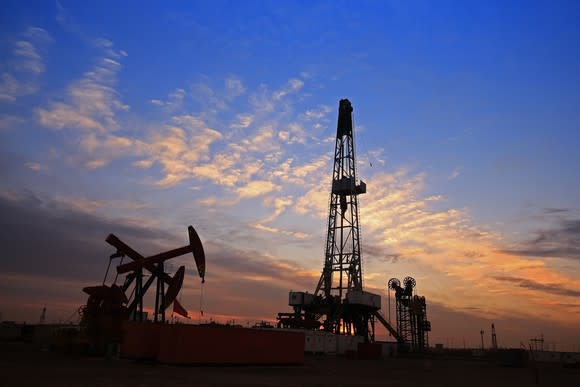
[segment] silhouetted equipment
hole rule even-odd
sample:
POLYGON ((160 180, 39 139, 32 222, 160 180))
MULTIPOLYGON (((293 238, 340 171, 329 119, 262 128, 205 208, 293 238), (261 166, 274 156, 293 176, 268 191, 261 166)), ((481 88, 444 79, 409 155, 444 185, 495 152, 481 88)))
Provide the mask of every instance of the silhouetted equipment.
POLYGON ((482 330, 480 331, 481 339, 481 349, 484 350, 484 330, 482 330))
POLYGON ((106 346, 110 343, 120 343, 122 332, 122 324, 127 318, 127 310, 126 305, 128 300, 123 290, 115 284, 110 286, 104 285, 90 287, 86 287, 82 290, 89 295, 86 305, 80 308, 81 319, 80 325, 84 327, 89 342, 93 345, 96 351, 101 352, 105 350, 106 346))
POLYGON ((188 233, 190 244, 185 246, 145 258, 140 257, 129 247, 112 234, 110 234, 106 241, 118 249, 117 254, 127 255, 135 261, 117 266, 117 272, 121 274, 136 270, 143 267, 147 268, 149 271, 153 271, 153 265, 161 263, 169 259, 177 257, 188 253, 192 253, 200 276, 204 283, 205 269, 205 256, 202 244, 200 239, 193 227, 189 225, 188 233))
MULTIPOLYGON (((278 313, 278 326, 287 327, 317 329, 322 326, 324 330, 338 334, 362 335, 367 341, 374 341, 375 327, 375 317, 380 316, 381 296, 363 290, 358 203, 358 195, 366 193, 366 183, 357 181, 352 119, 352 105, 348 99, 342 99, 339 103, 338 120, 335 145, 333 173, 330 192, 328 226, 326 238, 325 260, 321 276, 314 293, 290 291, 289 296, 289 305, 294 308, 294 313, 278 313)), ((383 317, 378 319, 392 329, 383 317)))
POLYGON ((492 348, 493 350, 497 350, 498 349, 497 338, 494 324, 492 322, 491 327, 491 334, 492 348))
POLYGON ((165 321, 165 310, 171 303, 166 300, 165 284, 169 285, 168 292, 175 293, 171 302, 177 302, 175 299, 183 281, 183 275, 181 267, 173 278, 164 272, 164 261, 192 252, 200 276, 204 283, 205 271, 205 255, 201 241, 193 227, 188 226, 189 245, 161 253, 145 258, 112 234, 107 237, 106 242, 117 248, 116 256, 129 256, 134 262, 119 265, 116 270, 120 275, 129 272, 122 290, 127 290, 135 280, 134 298, 128 308, 129 313, 133 320, 143 320, 143 297, 154 280, 157 280, 154 315, 154 321, 165 321), (142 283, 143 269, 148 270, 151 274, 145 285, 142 283))
POLYGON ((46 307, 43 307, 39 320, 39 324, 44 324, 46 321, 46 307))
POLYGON ((543 332, 540 336, 540 338, 534 338, 530 339, 530 349, 536 351, 543 351, 544 349, 544 339, 543 332))
MULTIPOLYGON (((199 275, 204 283, 205 271, 205 255, 201 241, 193 227, 188 227, 189 244, 185 246, 148 257, 144 257, 112 233, 106 238, 106 242, 116 248, 116 252, 110 256, 109 266, 114 258, 128 257, 134 261, 125 264, 121 262, 117 268, 117 275, 126 273, 123 285, 119 286, 115 283, 109 286, 105 285, 107 274, 101 286, 86 287, 82 290, 89 295, 86 305, 80 309, 81 317, 81 325, 85 326, 89 339, 101 349, 105 343, 114 343, 120 341, 122 322, 128 320, 143 321, 145 316, 144 307, 144 298, 148 289, 156 280, 155 305, 153 312, 153 321, 165 322, 165 311, 172 303, 177 304, 177 297, 183 284, 185 272, 185 266, 180 266, 173 277, 165 272, 164 261, 192 252, 199 275), (149 278, 143 283, 145 272, 149 272, 149 278)), ((175 310, 185 310, 180 304, 175 310)))
POLYGON ((428 348, 428 334, 431 330, 431 322, 427 319, 426 302, 425 297, 414 295, 413 290, 416 285, 416 280, 409 276, 404 278, 402 287, 400 280, 396 278, 391 278, 388 282, 388 288, 395 291, 398 341, 410 345, 410 350, 416 352, 421 352, 428 348))

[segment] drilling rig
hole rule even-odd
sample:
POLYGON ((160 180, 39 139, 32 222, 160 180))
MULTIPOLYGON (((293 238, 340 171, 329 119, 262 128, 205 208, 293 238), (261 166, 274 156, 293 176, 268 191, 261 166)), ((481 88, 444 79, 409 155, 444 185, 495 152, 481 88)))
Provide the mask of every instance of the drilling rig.
POLYGON ((289 296, 289 305, 294 308, 294 313, 278 313, 279 327, 320 329, 337 334, 344 334, 362 336, 367 341, 374 341, 375 331, 375 316, 395 336, 396 332, 378 312, 381 307, 381 299, 380 295, 364 291, 363 286, 358 200, 359 195, 366 193, 366 183, 357 180, 352 118, 352 104, 347 98, 339 101, 338 120, 334 156, 334 162, 329 205, 329 212, 324 264, 321 276, 314 293, 290 291, 289 296))

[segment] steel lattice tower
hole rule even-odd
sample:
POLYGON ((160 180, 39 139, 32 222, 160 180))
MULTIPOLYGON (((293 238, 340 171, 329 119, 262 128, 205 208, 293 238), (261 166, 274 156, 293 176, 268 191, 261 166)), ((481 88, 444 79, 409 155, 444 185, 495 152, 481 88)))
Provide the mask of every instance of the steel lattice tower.
POLYGON ((388 288, 395 290, 397 323, 397 341, 408 346, 408 350, 419 352, 426 350, 428 347, 428 334, 431 330, 431 323, 427 318, 426 301, 424 297, 413 294, 413 290, 416 285, 416 280, 408 276, 403 281, 403 288, 398 278, 391 278, 388 283, 388 288))
POLYGON ((339 302, 345 298, 349 291, 355 290, 362 291, 362 277, 358 202, 357 195, 367 192, 364 181, 357 185, 356 174, 356 163, 353 136, 352 113, 353 109, 349 100, 341 99, 339 105, 339 109, 334 159, 333 173, 329 207, 328 229, 326 238, 325 261, 321 277, 315 292, 316 295, 320 295, 327 299, 331 297, 338 297, 339 302))
POLYGON ((363 290, 358 201, 358 195, 366 193, 366 184, 362 181, 357 183, 355 151, 353 137, 352 106, 348 98, 339 101, 339 109, 329 207, 328 227, 326 236, 325 257, 322 273, 314 294, 300 291, 289 291, 289 305, 294 309, 293 313, 278 313, 278 327, 312 329, 319 330, 321 326, 325 331, 340 334, 354 335, 364 337, 366 341, 374 342, 375 319, 379 320, 391 332, 397 335, 395 331, 379 312, 381 305, 381 296, 363 290))
POLYGON ((349 290, 362 290, 362 274, 360 244, 359 215, 357 195, 366 191, 366 184, 356 185, 356 166, 351 113, 353 109, 349 100, 344 99, 340 101, 334 159, 333 177, 329 205, 328 229, 326 238, 325 261, 323 271, 315 293, 319 295, 321 291, 324 297, 339 296, 342 300, 349 290))

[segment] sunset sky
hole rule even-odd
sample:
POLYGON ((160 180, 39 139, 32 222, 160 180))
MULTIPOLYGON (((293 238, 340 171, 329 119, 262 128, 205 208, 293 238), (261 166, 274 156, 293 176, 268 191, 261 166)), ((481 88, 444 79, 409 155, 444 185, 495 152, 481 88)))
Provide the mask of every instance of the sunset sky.
POLYGON ((360 197, 364 287, 383 296, 383 315, 388 315, 386 282, 392 277, 415 276, 418 293, 426 297, 433 328, 429 342, 457 346, 478 346, 482 328, 489 346, 490 323, 495 322, 500 346, 517 346, 543 334, 551 348, 580 351, 580 23, 580 1, 496 1, 185 1, 181 2, 113 1, 8 1, 3 1, 0 18, 0 319, 37 322, 45 306, 48 322, 65 321, 86 301, 81 288, 102 283, 112 249, 104 240, 112 232, 146 256, 186 244, 189 223, 197 229, 206 249, 207 271, 203 300, 192 257, 174 259, 169 267, 188 266, 181 301, 197 323, 202 306, 205 320, 274 321, 278 312, 287 312, 288 290, 314 291, 322 269, 338 103, 344 97, 352 101, 359 177, 367 183, 367 194, 360 197))

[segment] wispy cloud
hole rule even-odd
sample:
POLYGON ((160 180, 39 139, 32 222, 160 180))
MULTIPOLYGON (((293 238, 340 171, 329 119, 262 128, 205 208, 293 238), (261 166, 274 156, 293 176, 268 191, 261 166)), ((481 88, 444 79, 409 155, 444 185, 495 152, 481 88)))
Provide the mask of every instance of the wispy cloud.
MULTIPOLYGON (((496 280, 503 282, 505 282, 524 288, 541 292, 544 292, 559 296, 576 297, 580 297, 580 289, 574 289, 568 288, 562 284, 556 283, 541 283, 537 281, 524 278, 520 278, 512 276, 507 275, 505 276, 498 276, 492 277, 496 280)), ((570 304, 576 307, 580 306, 580 305, 576 304, 570 304)))
POLYGON ((15 44, 14 55, 18 57, 22 60, 17 69, 20 71, 25 71, 35 73, 41 73, 45 71, 44 65, 41 61, 41 56, 37 51, 34 45, 28 41, 17 41, 15 44))
POLYGON ((147 158, 136 165, 147 167, 156 162, 160 163, 164 172, 164 177, 156 183, 165 187, 174 185, 194 175, 194 167, 201 162, 209 160, 211 144, 223 137, 221 133, 208 127, 203 120, 198 117, 190 115, 172 117, 174 125, 166 125, 161 131, 153 132, 150 138, 143 141, 142 148, 147 158))
POLYGON ((182 108, 184 100, 187 94, 185 90, 181 88, 177 88, 177 89, 169 94, 165 100, 157 99, 151 99, 149 102, 153 105, 161 107, 164 107, 165 110, 169 112, 173 112, 178 110, 182 108))
POLYGON ((201 81, 195 83, 190 87, 192 99, 197 102, 207 111, 213 113, 228 110, 232 101, 246 93, 246 89, 241 79, 234 75, 229 74, 224 80, 222 85, 212 85, 210 81, 206 78, 201 81))
POLYGON ((17 96, 33 93, 32 92, 36 89, 24 86, 12 75, 8 73, 3 73, 0 77, 0 102, 12 102, 16 100, 17 96))
POLYGON ((457 168, 449 175, 448 180, 453 180, 457 178, 461 175, 461 169, 459 168, 457 168))
POLYGON ((291 78, 288 82, 284 87, 273 93, 273 99, 275 100, 279 100, 285 96, 292 93, 295 93, 300 90, 304 86, 304 82, 302 80, 295 78, 291 78))
POLYGON ((571 212, 569 208, 557 208, 551 207, 553 208, 545 208, 544 211, 545 213, 550 214, 559 214, 571 212))
POLYGON ((48 108, 40 108, 36 110, 39 123, 44 126, 55 129, 65 129, 80 130, 88 132, 95 132, 100 135, 115 131, 120 128, 116 115, 120 112, 129 110, 129 106, 121 102, 119 95, 115 88, 117 81, 117 75, 121 68, 119 61, 124 56, 120 51, 113 49, 113 43, 105 39, 97 39, 94 44, 102 52, 92 69, 86 72, 83 77, 69 86, 64 101, 50 103, 48 108))
POLYGON ((45 72, 46 68, 44 62, 43 54, 46 49, 47 45, 53 42, 53 40, 46 30, 38 27, 29 27, 27 31, 22 35, 23 39, 16 41, 13 53, 16 60, 14 64, 16 71, 37 74, 45 72))
POLYGON ((327 214, 328 210, 327 205, 329 194, 329 192, 323 184, 312 188, 302 195, 296 200, 296 204, 294 210, 297 214, 304 215, 308 214, 309 215, 318 218, 324 218, 327 214))
POLYGON ((265 225, 260 223, 250 225, 258 230, 263 231, 270 233, 276 234, 280 234, 291 237, 293 242, 300 239, 304 239, 310 237, 310 235, 306 233, 299 231, 294 231, 286 230, 270 226, 265 225))
POLYGON ((247 114, 238 114, 236 117, 236 122, 230 125, 230 128, 237 129, 245 129, 249 127, 253 121, 254 117, 252 114, 245 113, 247 114))
MULTIPOLYGON (((164 177, 158 181, 159 186, 170 187, 189 178, 208 180, 219 186, 226 187, 230 193, 236 193, 242 199, 255 197, 255 187, 248 184, 251 179, 262 181, 261 187, 277 187, 283 179, 287 183, 303 184, 306 171, 298 168, 294 177, 289 175, 288 160, 283 159, 282 145, 305 143, 308 136, 300 123, 287 121, 283 116, 284 112, 266 111, 254 104, 256 96, 260 95, 268 100, 267 105, 276 106, 274 94, 267 91, 267 87, 263 85, 258 91, 250 94, 248 102, 253 109, 235 115, 233 122, 225 123, 218 115, 219 110, 203 110, 199 113, 172 117, 172 124, 163 126, 162 130, 153 133, 150 139, 143 139, 142 154, 145 158, 134 163, 136 167, 147 168, 158 162, 163 166, 164 177), (220 126, 220 130, 209 129, 208 121, 220 126), (229 133, 222 128, 233 129, 229 133), (187 130, 184 125, 191 126, 187 130)), ((227 101, 227 97, 219 98, 218 94, 226 96, 233 89, 246 92, 238 78, 232 76, 226 79, 226 91, 220 92, 212 89, 204 83, 195 86, 204 90, 210 101, 214 96, 213 107, 227 101)), ((298 90, 298 84, 291 79, 285 87, 291 90, 298 90)))
POLYGON ((238 192, 240 198, 244 199, 257 197, 266 194, 275 190, 280 191, 281 187, 269 181, 259 180, 254 180, 243 186, 237 189, 237 194, 238 192))
POLYGON ((243 94, 247 91, 243 84, 240 78, 233 75, 229 75, 224 82, 227 90, 226 97, 229 101, 230 100, 243 94))
POLYGON ((305 144, 308 138, 307 134, 301 124, 295 123, 291 123, 287 126, 286 130, 282 130, 278 132, 278 136, 280 140, 287 144, 305 144))
POLYGON ((292 196, 288 196, 284 197, 269 197, 264 200, 264 205, 268 207, 274 207, 274 212, 266 218, 262 220, 262 223, 267 223, 271 222, 281 215, 285 210, 293 204, 294 200, 292 196))
MULTIPOLYGON (((537 232, 536 238, 520 244, 510 249, 505 250, 505 252, 522 256, 552 258, 564 258, 576 260, 580 260, 580 219, 565 219, 560 221, 558 225, 552 229, 548 229, 537 232)), ((546 212, 552 214, 568 213, 566 209, 547 209, 546 212)))
POLYGON ((320 105, 314 109, 310 109, 306 111, 304 115, 305 115, 306 119, 313 121, 317 121, 326 120, 330 112, 332 112, 332 107, 328 105, 320 105))
POLYGON ((34 171, 39 172, 47 169, 47 167, 46 166, 39 163, 33 162, 28 162, 24 164, 26 165, 24 166, 34 171))
POLYGON ((13 43, 13 49, 10 56, 6 59, 4 68, 0 67, 3 71, 0 76, 0 102, 14 102, 17 98, 34 93, 38 90, 38 76, 46 71, 44 59, 48 45, 53 41, 47 31, 41 28, 35 27, 29 27, 26 32, 22 33, 13 43))
POLYGON ((76 141, 80 146, 73 155, 75 163, 79 163, 89 169, 101 168, 106 165, 120 153, 129 150, 138 154, 142 151, 142 145, 138 140, 114 134, 123 128, 118 115, 129 110, 129 106, 122 102, 120 94, 116 89, 118 74, 122 69, 121 60, 128 55, 125 51, 114 48, 114 43, 106 39, 97 39, 90 42, 92 46, 98 53, 94 61, 94 66, 79 79, 70 83, 61 99, 51 101, 44 107, 35 108, 37 122, 42 126, 57 130, 66 130, 69 137, 76 137, 76 141))

